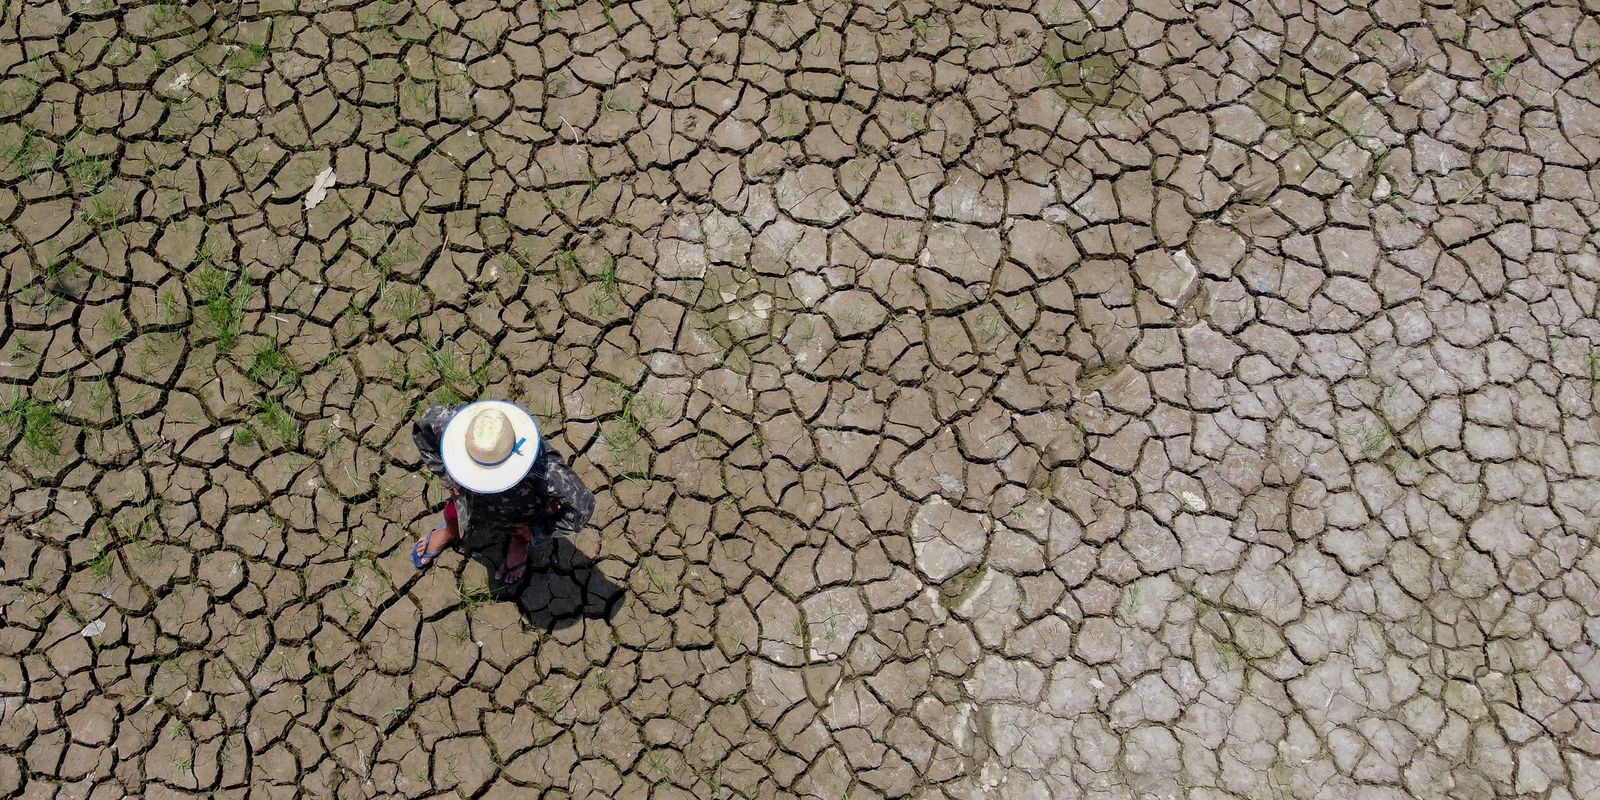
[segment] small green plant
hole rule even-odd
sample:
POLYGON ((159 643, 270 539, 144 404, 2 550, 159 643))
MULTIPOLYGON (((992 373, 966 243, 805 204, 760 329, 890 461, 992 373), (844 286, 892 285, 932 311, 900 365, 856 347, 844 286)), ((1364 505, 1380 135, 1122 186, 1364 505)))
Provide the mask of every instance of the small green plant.
POLYGON ((476 367, 471 366, 471 358, 452 344, 436 346, 424 342, 427 363, 439 380, 451 389, 464 396, 475 395, 488 380, 490 362, 486 359, 484 363, 476 367))
POLYGON ((338 591, 339 597, 339 609, 345 616, 345 622, 347 625, 354 622, 360 616, 360 610, 351 599, 348 591, 342 589, 338 591))
POLYGON ((84 212, 84 221, 97 230, 102 230, 115 225, 124 212, 124 203, 121 197, 108 190, 96 194, 88 198, 87 206, 84 212))
POLYGON ((242 335, 244 310, 252 291, 252 286, 247 276, 227 270, 208 261, 193 273, 191 280, 199 301, 198 320, 207 335, 215 336, 218 353, 229 352, 242 335))
POLYGON ((62 428, 55 405, 21 394, 20 390, 14 389, 9 403, 0 409, 0 425, 14 433, 20 433, 23 444, 30 453, 36 457, 54 456, 60 452, 62 428))
POLYGON ((1390 428, 1381 422, 1376 422, 1368 426, 1364 426, 1358 433, 1360 448, 1370 456, 1381 454, 1388 446, 1391 435, 1390 428))
POLYGON ((25 126, 18 141, 0 153, 6 164, 16 169, 25 178, 49 167, 51 160, 44 147, 44 140, 32 126, 25 126))
POLYGON ((182 318, 182 303, 174 292, 163 290, 158 295, 157 302, 163 323, 173 323, 182 318))
POLYGON ((620 95, 614 88, 606 92, 603 98, 603 105, 605 109, 616 112, 623 113, 630 113, 634 110, 630 104, 624 99, 620 95))
POLYGON ((1489 59, 1487 64, 1492 82, 1497 90, 1504 90, 1511 63, 1510 59, 1505 57, 1494 59, 1489 59))
POLYGON ((1004 324, 1000 313, 991 307, 985 307, 978 315, 976 321, 977 332, 981 343, 986 345, 994 342, 1001 335, 1004 324))
POLYGON ((668 586, 666 580, 654 566, 648 562, 644 562, 643 566, 651 581, 662 594, 668 594, 668 586))
POLYGON ((664 759, 654 751, 646 753, 645 758, 646 762, 654 769, 658 776, 658 780, 664 779, 671 780, 671 774, 668 769, 664 759))
POLYGON ((419 316, 423 300, 423 292, 420 288, 403 284, 385 283, 380 290, 381 303, 393 319, 405 327, 419 316))
POLYGON ((103 156, 95 157, 84 154, 78 154, 69 158, 65 165, 66 173, 78 192, 82 194, 90 194, 100 189, 111 179, 112 167, 110 159, 103 156))
POLYGON ((277 438, 281 444, 288 444, 294 441, 298 433, 298 421, 290 411, 276 398, 268 398, 258 402, 256 420, 263 429, 277 438))
POLYGON ((488 585, 480 584, 469 586, 461 583, 458 587, 458 594, 463 604, 469 609, 476 608, 493 600, 494 596, 493 590, 488 585))
POLYGON ((119 311, 115 311, 107 315, 104 325, 106 334, 114 344, 120 344, 126 341, 131 334, 131 326, 126 317, 119 311))
POLYGON ((114 567, 114 555, 112 551, 108 549, 102 551, 96 558, 90 561, 88 565, 91 572, 98 578, 102 580, 108 579, 114 567))
POLYGON ((611 256, 607 255, 598 274, 599 284, 606 293, 614 297, 620 296, 615 261, 611 256))
POLYGON ((245 372, 250 379, 264 386, 295 385, 299 383, 301 372, 290 356, 284 351, 279 341, 275 338, 265 343, 252 355, 245 372))
POLYGON ((613 463, 629 477, 649 477, 648 456, 639 452, 638 448, 648 427, 653 421, 665 417, 668 410, 663 400, 640 390, 627 395, 621 409, 613 420, 615 424, 603 437, 613 463))
POLYGON ((248 43, 235 50, 231 59, 231 67, 241 71, 249 71, 266 59, 267 55, 267 46, 263 43, 248 43))

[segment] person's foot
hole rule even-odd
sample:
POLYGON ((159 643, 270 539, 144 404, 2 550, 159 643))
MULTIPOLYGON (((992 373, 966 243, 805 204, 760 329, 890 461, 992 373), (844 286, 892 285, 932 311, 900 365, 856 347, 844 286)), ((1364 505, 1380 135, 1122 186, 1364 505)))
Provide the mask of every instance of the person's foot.
POLYGON ((439 555, 453 542, 456 537, 447 524, 441 523, 418 540, 414 548, 412 557, 415 566, 419 569, 423 569, 431 565, 434 559, 439 555))
POLYGON ((522 526, 513 532, 507 543, 506 555, 495 576, 495 582, 502 590, 512 588, 521 581, 525 573, 532 537, 530 528, 522 526))

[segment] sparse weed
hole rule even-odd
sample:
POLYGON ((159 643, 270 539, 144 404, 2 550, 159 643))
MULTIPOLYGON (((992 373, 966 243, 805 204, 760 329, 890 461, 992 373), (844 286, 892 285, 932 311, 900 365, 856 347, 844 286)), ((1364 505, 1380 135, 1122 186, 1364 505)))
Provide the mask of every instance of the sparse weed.
POLYGON ((88 566, 92 574, 102 580, 108 579, 113 569, 114 563, 114 554, 111 550, 107 549, 101 552, 97 557, 89 562, 88 566))
POLYGON ((23 444, 32 456, 39 457, 55 456, 60 453, 62 429, 55 404, 22 395, 19 389, 13 389, 12 397, 6 406, 0 408, 0 425, 14 433, 20 433, 23 444))
POLYGON ((1391 436, 1391 432, 1388 426, 1380 421, 1361 428, 1357 433, 1359 447, 1370 456, 1380 455, 1388 446, 1391 436))
POLYGON ((267 56, 267 46, 263 43, 248 43, 233 51, 229 66, 242 72, 251 70, 264 61, 267 56))
POLYGON ((125 206, 122 198, 110 190, 106 190, 89 197, 83 215, 84 220, 88 225, 97 230, 102 230, 114 226, 122 216, 125 206))
POLYGON ((481 584, 469 586, 461 583, 458 587, 458 594, 463 604, 469 609, 481 606, 493 600, 494 596, 493 590, 487 585, 481 584))
POLYGON ((991 307, 985 307, 978 315, 976 321, 977 333, 981 343, 987 345, 992 343, 999 338, 1003 330, 1004 322, 998 311, 991 307))
POLYGON ((32 126, 25 126, 17 142, 0 152, 0 157, 7 164, 18 171, 25 179, 38 172, 48 169, 52 160, 45 149, 44 140, 32 126))
POLYGON ((658 775, 658 780, 671 780, 672 776, 666 765, 665 760, 653 750, 645 754, 645 760, 658 775))
POLYGON ((666 405, 660 398, 639 390, 628 395, 621 409, 613 420, 614 426, 602 436, 613 463, 627 477, 649 478, 649 463, 647 455, 639 452, 639 445, 651 423, 666 416, 668 412, 666 405))
POLYGON ((218 353, 226 353, 236 344, 243 332, 244 309, 252 291, 252 286, 247 276, 227 270, 208 261, 190 276, 200 304, 198 320, 207 334, 215 337, 218 353))
POLYGON ((296 439, 298 432, 298 421, 294 416, 278 399, 268 398, 258 402, 256 418, 259 425, 278 439, 281 444, 288 445, 296 439))
POLYGON ((490 362, 486 359, 484 364, 475 367, 471 366, 471 357, 463 353, 453 344, 438 346, 424 343, 427 362, 439 380, 463 396, 475 395, 488 378, 490 362))
POLYGON ((300 382, 301 372, 290 356, 284 351, 279 341, 275 338, 263 344, 251 358, 246 370, 246 375, 252 380, 264 386, 295 385, 300 382))
POLYGON ((1496 90, 1504 90, 1511 63, 1510 59, 1506 57, 1488 59, 1487 65, 1492 83, 1496 90))
POLYGON ((404 327, 419 316, 424 293, 418 287, 392 282, 385 282, 380 289, 380 302, 393 318, 404 327))
POLYGON ((109 182, 112 171, 112 165, 110 159, 104 156, 89 156, 81 153, 69 157, 64 165, 66 173, 78 193, 87 195, 97 191, 109 182))
POLYGON ((666 580, 654 566, 648 562, 643 563, 645 570, 652 582, 662 594, 668 594, 668 586, 666 580))
POLYGON ((104 323, 106 334, 114 344, 120 344, 126 341, 131 334, 131 326, 126 317, 119 311, 115 311, 107 315, 104 323))

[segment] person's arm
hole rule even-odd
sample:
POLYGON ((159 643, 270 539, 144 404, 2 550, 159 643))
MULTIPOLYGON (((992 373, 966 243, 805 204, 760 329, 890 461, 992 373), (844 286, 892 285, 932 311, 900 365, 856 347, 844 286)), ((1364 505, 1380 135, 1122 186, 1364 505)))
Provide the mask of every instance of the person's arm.
POLYGON ((445 468, 440 447, 440 441, 445 427, 456 411, 455 407, 447 405, 434 405, 425 410, 415 422, 413 428, 413 437, 424 467, 438 475, 445 476, 448 484, 448 474, 445 468))
POLYGON ((545 465, 544 480, 549 506, 543 515, 548 522, 552 534, 569 535, 581 531, 587 524, 595 508, 595 497, 583 484, 581 480, 567 464, 560 454, 548 449, 540 458, 549 462, 545 465))

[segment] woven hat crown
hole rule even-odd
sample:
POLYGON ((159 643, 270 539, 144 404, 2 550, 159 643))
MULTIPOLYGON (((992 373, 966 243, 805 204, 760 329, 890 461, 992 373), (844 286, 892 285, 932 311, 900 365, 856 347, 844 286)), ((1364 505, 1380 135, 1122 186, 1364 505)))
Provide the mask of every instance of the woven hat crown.
POLYGON ((465 448, 469 456, 478 463, 487 466, 503 462, 512 454, 515 443, 515 432, 507 416, 498 409, 488 408, 478 411, 469 422, 465 438, 465 448))

